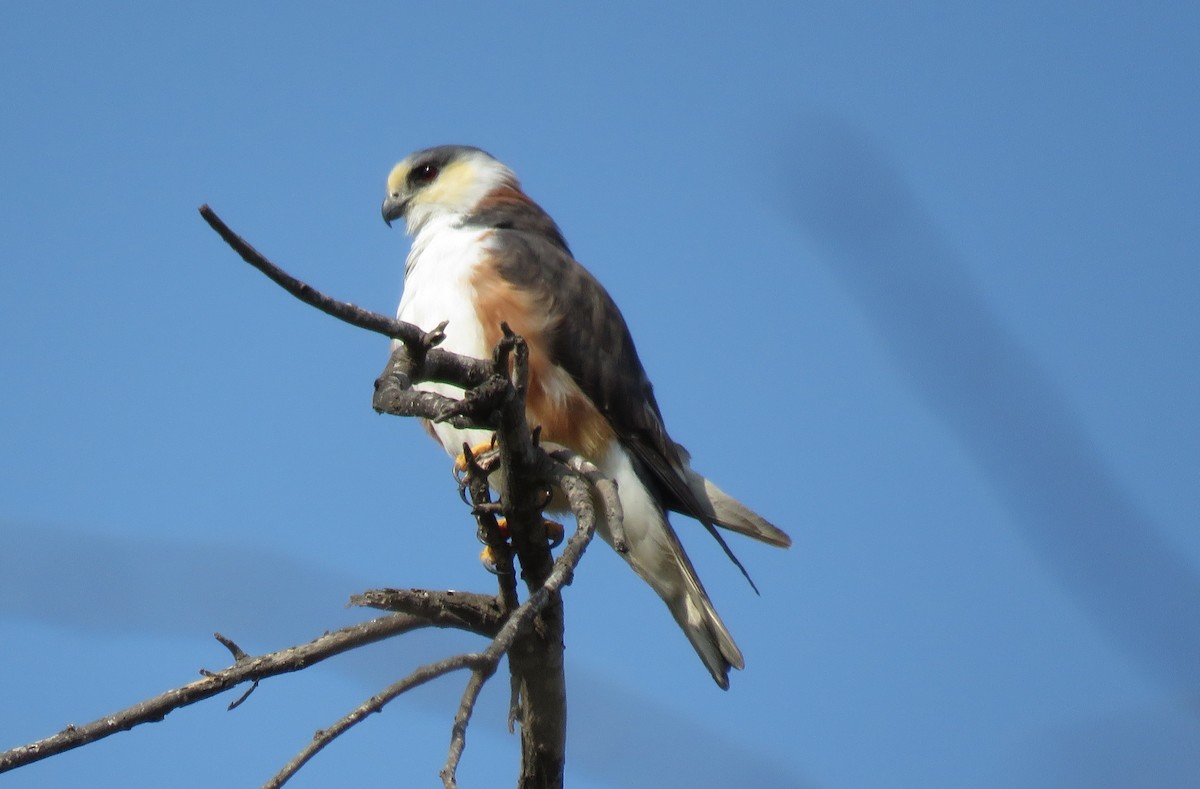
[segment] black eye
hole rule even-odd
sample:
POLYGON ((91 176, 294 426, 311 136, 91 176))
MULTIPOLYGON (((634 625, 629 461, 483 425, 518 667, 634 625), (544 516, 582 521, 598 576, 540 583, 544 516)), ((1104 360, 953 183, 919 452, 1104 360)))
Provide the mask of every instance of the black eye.
POLYGON ((439 169, 437 165, 430 163, 426 163, 413 168, 409 175, 409 181, 414 184, 418 184, 422 185, 427 184, 434 180, 439 175, 439 169))

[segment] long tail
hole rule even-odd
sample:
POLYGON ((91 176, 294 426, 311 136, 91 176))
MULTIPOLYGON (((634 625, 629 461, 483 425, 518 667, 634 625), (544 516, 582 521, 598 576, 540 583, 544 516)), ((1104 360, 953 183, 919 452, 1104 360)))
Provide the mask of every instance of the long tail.
POLYGON ((744 660, 741 652, 710 600, 677 536, 663 514, 659 513, 657 521, 635 538, 627 529, 631 549, 623 555, 633 568, 663 600, 717 684, 723 689, 729 688, 728 676, 730 668, 743 669, 744 660))
MULTIPOLYGON (((744 669, 744 659, 732 636, 716 611, 698 578, 686 554, 675 539, 681 582, 678 594, 671 598, 663 597, 670 611, 718 685, 723 689, 729 689, 729 668, 744 669)), ((664 524, 669 531, 671 526, 664 524)))
POLYGON ((697 513, 684 513, 700 519, 707 519, 720 526, 760 541, 779 547, 790 547, 792 542, 790 536, 723 491, 710 481, 688 467, 685 471, 688 485, 701 507, 701 511, 697 513))
MULTIPOLYGON (((713 606, 682 545, 668 521, 663 508, 634 470, 628 455, 619 447, 605 459, 601 470, 616 481, 624 515, 624 529, 629 548, 622 556, 662 599, 718 685, 728 689, 730 668, 744 668, 744 659, 732 636, 713 606)), ((700 508, 707 511, 687 514, 711 521, 777 545, 791 543, 786 535, 695 474, 689 473, 687 489, 696 489, 700 508)), ((613 537, 602 523, 597 532, 611 545, 613 537)))

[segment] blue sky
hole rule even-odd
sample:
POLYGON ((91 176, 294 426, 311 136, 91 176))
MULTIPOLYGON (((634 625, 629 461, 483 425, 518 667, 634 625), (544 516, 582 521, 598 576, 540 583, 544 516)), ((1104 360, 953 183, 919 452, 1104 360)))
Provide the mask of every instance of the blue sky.
MULTIPOLYGON (((301 306, 239 261, 195 214, 205 201, 275 261, 330 294, 390 314, 399 298, 407 239, 378 219, 386 172, 410 150, 449 141, 483 146, 513 167, 625 311, 673 436, 691 449, 697 467, 793 534, 789 552, 732 541, 763 593, 757 598, 694 523, 676 522, 710 592, 748 659, 726 694, 716 689, 660 602, 599 543, 566 593, 570 786, 1030 787, 1189 786, 1200 768, 1200 533, 1200 316, 1199 14, 1194 4, 1010 3, 1001 6, 824 3, 559 6, 327 5, 5 4, 0 13, 0 290, 0 447, 0 748, 93 719, 227 663, 216 629, 254 653, 277 649, 363 617, 342 602, 371 585, 492 590, 445 458, 416 425, 370 411, 372 386, 388 344, 301 306)), ((221 699, 4 777, 5 787, 258 785, 320 728, 411 668, 477 642, 431 632, 265 683, 241 709, 226 713, 221 699)), ((293 786, 436 784, 462 677, 424 688, 356 728, 306 766, 293 786)), ((473 721, 461 774, 465 786, 508 785, 518 742, 504 732, 505 686, 492 683, 473 721)))

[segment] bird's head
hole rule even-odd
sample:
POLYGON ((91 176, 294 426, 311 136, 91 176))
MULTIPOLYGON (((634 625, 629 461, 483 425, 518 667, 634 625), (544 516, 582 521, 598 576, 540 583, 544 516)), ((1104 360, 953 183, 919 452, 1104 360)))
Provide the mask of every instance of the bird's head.
POLYGON ((415 235, 429 220, 442 215, 466 216, 473 212, 485 195, 500 187, 517 187, 517 181, 511 170, 484 151, 469 146, 443 145, 413 153, 395 166, 387 178, 387 194, 382 205, 382 216, 389 226, 396 219, 405 218, 407 233, 415 235))

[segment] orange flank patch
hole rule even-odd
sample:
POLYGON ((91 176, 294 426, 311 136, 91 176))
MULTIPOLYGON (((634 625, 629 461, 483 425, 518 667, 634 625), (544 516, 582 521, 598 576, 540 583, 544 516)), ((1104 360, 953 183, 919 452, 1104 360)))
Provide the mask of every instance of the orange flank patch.
POLYGON ((602 458, 615 435, 609 423, 569 374, 548 356, 546 331, 554 316, 549 313, 549 306, 537 303, 532 295, 518 289, 499 275, 495 266, 485 263, 477 268, 472 278, 476 297, 475 306, 487 344, 494 346, 502 336, 500 324, 505 323, 528 342, 530 370, 527 398, 527 418, 531 428, 541 426, 544 440, 564 445, 591 459, 602 458))

